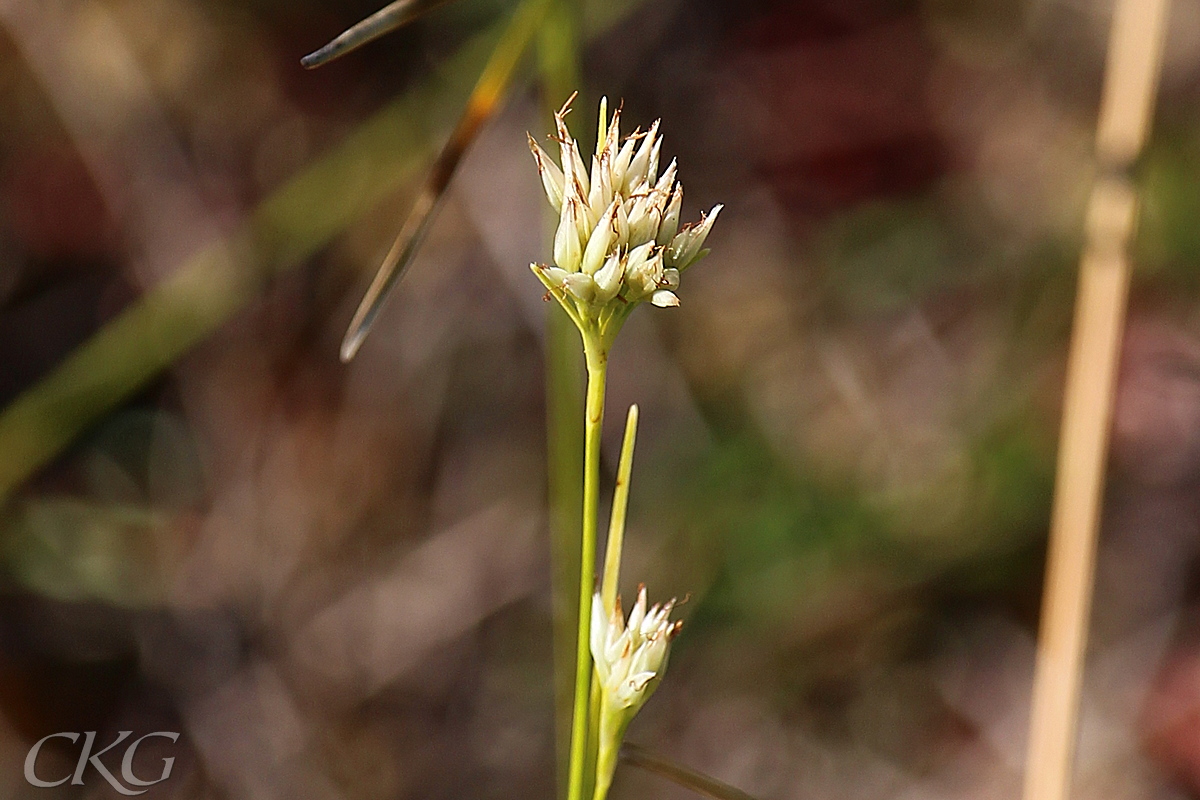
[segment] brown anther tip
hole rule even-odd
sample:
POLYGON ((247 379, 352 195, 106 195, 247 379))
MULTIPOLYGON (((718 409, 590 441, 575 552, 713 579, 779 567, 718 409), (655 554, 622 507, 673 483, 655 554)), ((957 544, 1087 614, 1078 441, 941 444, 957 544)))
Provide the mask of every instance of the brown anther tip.
POLYGON ((570 107, 572 103, 578 96, 578 91, 575 91, 570 95, 557 113, 557 116, 561 117, 570 111, 570 107))

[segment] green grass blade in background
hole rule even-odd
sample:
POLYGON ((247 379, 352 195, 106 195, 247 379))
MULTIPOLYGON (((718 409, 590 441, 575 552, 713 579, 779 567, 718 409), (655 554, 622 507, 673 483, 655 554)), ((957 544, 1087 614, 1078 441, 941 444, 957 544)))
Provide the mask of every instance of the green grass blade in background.
POLYGON ((4 498, 91 425, 140 389, 244 306, 273 274, 294 266, 328 242, 379 201, 404 184, 423 163, 431 145, 427 131, 442 128, 461 107, 463 99, 493 46, 503 21, 464 46, 432 78, 367 121, 343 143, 295 177, 267 199, 231 238, 207 247, 180 266, 172 276, 149 291, 79 347, 43 379, 20 395, 0 415, 0 499, 4 498))
POLYGON ((401 230, 364 296, 345 334, 340 355, 342 362, 349 362, 362 344, 394 288, 401 279, 419 251, 463 156, 481 129, 504 104, 514 75, 543 19, 550 0, 525 0, 516 10, 481 74, 454 129, 433 164, 401 230))
POLYGON ((396 0, 343 32, 319 49, 303 57, 300 63, 307 69, 314 69, 337 59, 405 25, 449 0, 396 0))
MULTIPOLYGON (((548 303, 545 346, 548 495, 552 582, 556 773, 559 798, 566 796, 572 715, 578 605, 577 586, 581 555, 579 535, 581 523, 584 442, 581 412, 584 403, 583 358, 578 331, 557 303, 548 303)), ((554 0, 542 25, 538 41, 538 60, 547 128, 553 111, 581 85, 579 58, 579 10, 573 0, 554 0)))
POLYGON ((579 536, 582 502, 583 429, 580 411, 583 405, 583 358, 574 324, 557 304, 547 304, 547 332, 545 348, 547 407, 548 491, 552 578, 554 679, 556 719, 556 750, 560 785, 565 793, 571 722, 576 642, 577 584, 581 557, 579 536))

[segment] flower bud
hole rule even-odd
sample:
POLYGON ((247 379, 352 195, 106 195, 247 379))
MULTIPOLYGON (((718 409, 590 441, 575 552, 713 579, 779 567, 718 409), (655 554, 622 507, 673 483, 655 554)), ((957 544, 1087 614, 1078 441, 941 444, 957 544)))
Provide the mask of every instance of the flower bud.
POLYGON ((569 272, 579 272, 582 253, 578 233, 578 224, 577 219, 579 214, 578 203, 573 198, 566 201, 563 206, 560 222, 555 234, 554 245, 554 255, 555 263, 561 268, 569 272))
MULTIPOLYGON (((702 246, 721 208, 717 206, 698 224, 680 227, 683 190, 676 180, 677 164, 673 159, 659 176, 661 150, 660 123, 656 122, 644 133, 639 131, 620 139, 620 109, 597 124, 597 147, 586 169, 577 144, 565 124, 566 105, 554 117, 560 157, 558 165, 530 138, 530 145, 549 203, 560 214, 553 245, 555 267, 533 269, 581 328, 612 337, 635 305, 647 301, 659 307, 678 306, 679 272, 706 253, 702 246)), ((606 113, 607 101, 601 101, 601 117, 606 113)))
POLYGON ((635 141, 631 138, 626 140, 624 144, 616 154, 611 165, 611 179, 614 187, 620 187, 623 193, 629 194, 625 188, 625 177, 634 153, 635 141))
POLYGON ((625 261, 619 253, 615 253, 607 259, 602 267, 597 271, 593 277, 597 287, 596 298, 598 302, 606 303, 614 298, 620 290, 625 270, 625 261))
POLYGON ((564 280, 563 284, 564 290, 576 299, 585 303, 590 303, 595 300, 597 288, 592 277, 580 272, 578 273, 569 273, 564 280))
POLYGON ((615 200, 598 222, 591 234, 582 257, 581 270, 588 275, 594 275, 603 263, 608 252, 616 237, 615 217, 618 204, 615 200))
POLYGON ((660 245, 665 245, 671 242, 678 230, 682 199, 682 186, 677 184, 666 209, 655 241, 660 245))
POLYGON ((627 624, 623 617, 619 598, 611 614, 606 614, 599 593, 593 597, 590 644, 603 703, 620 710, 626 710, 630 718, 648 700, 666 668, 670 643, 677 635, 683 623, 668 619, 676 601, 647 608, 647 595, 645 587, 641 586, 627 624))
POLYGON ((654 291, 651 295, 650 303, 658 307, 676 307, 680 304, 678 298, 672 291, 665 289, 660 289, 654 291))
POLYGON ((655 141, 651 150, 646 179, 647 183, 653 184, 658 174, 658 169, 661 150, 661 137, 655 141))
POLYGON ((702 246, 711 228, 723 206, 717 205, 704 217, 699 225, 689 226, 675 236, 668 248, 668 260, 671 265, 679 269, 683 270, 698 258, 702 246))
POLYGON ((563 200, 564 177, 562 171, 536 142, 533 137, 529 135, 529 144, 539 171, 545 193, 555 211, 560 213, 563 200))
POLYGON ((657 120, 644 137, 636 152, 632 157, 623 179, 622 188, 625 193, 630 193, 638 189, 641 184, 646 181, 650 161, 651 153, 655 148, 659 124, 657 120))

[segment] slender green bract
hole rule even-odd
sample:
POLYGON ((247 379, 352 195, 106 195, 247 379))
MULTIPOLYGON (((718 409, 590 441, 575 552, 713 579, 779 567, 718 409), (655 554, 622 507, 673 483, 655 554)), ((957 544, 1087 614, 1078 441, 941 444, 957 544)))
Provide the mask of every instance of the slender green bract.
POLYGON ((639 407, 635 404, 629 408, 614 492, 602 579, 601 590, 602 603, 606 613, 612 614, 616 602, 630 484, 639 415, 639 407))

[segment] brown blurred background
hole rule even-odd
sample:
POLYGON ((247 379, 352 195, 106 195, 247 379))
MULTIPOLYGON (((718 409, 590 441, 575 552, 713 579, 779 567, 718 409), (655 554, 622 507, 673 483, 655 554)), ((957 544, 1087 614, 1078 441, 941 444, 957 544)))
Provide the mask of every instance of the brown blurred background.
MULTIPOLYGON (((26 450, 0 451, 10 473, 28 472, 0 510, 0 797, 117 797, 102 781, 34 790, 21 775, 29 745, 53 731, 180 730, 181 741, 138 757, 178 756, 172 777, 145 796, 242 800, 552 797, 554 770, 541 291, 526 264, 546 258, 544 204, 523 135, 547 129, 537 91, 527 80, 468 153, 426 245, 355 362, 338 363, 340 336, 478 70, 481 36, 513 7, 503 0, 459 0, 319 72, 302 71, 298 58, 376 8, 364 0, 0 0, 0 405, 37 395, 58 364, 123 313, 140 308, 144 333, 86 367, 107 386, 158 352, 169 365, 44 463, 23 467, 26 450), (155 303, 173 285, 174 314, 155 303)), ((1065 351, 1109 13, 1105 0, 656 0, 615 4, 590 5, 577 124, 589 124, 597 97, 623 98, 629 126, 663 118, 664 154, 678 155, 687 217, 723 201, 710 256, 685 278, 680 309, 638 311, 613 353, 605 469, 611 484, 625 406, 643 407, 624 575, 661 598, 690 593, 667 681, 630 730, 630 739, 769 800, 1015 798, 1019 789, 1065 351)), ((1085 692, 1077 794, 1090 799, 1200 797, 1200 279, 1200 1, 1175 0, 1154 137, 1136 176, 1145 201, 1121 375, 1085 692)), ((615 798, 687 798, 685 790, 628 768, 618 773, 615 798)), ((38 762, 45 775, 67 774, 78 750, 59 740, 38 762)), ((10 441, 52 441, 55 426, 27 430, 0 416, 10 441)), ((83 391, 52 410, 67 421, 103 397, 83 391)))

